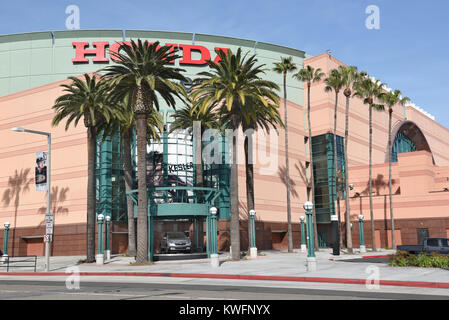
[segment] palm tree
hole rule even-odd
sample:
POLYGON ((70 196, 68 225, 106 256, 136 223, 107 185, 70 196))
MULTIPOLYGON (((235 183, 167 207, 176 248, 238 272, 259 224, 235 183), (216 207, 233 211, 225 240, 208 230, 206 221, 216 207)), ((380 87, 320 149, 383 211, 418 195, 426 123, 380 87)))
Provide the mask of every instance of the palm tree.
MULTIPOLYGON (((106 123, 100 128, 103 132, 103 142, 109 137, 112 138, 118 133, 120 134, 120 140, 122 148, 124 177, 125 185, 125 191, 130 193, 134 188, 133 177, 132 154, 131 149, 133 136, 136 126, 136 120, 133 112, 129 104, 129 98, 128 96, 122 101, 115 102, 114 118, 108 123, 106 123)), ((136 256, 136 229, 134 221, 134 203, 130 197, 126 197, 127 207, 128 233, 128 254, 131 256, 136 256)), ((149 145, 153 140, 160 141, 160 133, 163 132, 164 124, 162 115, 156 111, 148 115, 147 122, 147 141, 149 145)))
POLYGON ((392 240, 392 248, 394 249, 396 248, 395 235, 395 230, 393 208, 392 185, 392 138, 391 134, 392 128, 392 122, 393 106, 399 104, 403 106, 411 100, 407 97, 402 97, 401 91, 397 90, 393 92, 384 93, 381 97, 381 100, 385 103, 388 108, 389 116, 389 123, 388 146, 388 152, 389 174, 389 195, 390 209, 392 240))
POLYGON ((375 232, 374 219, 372 197, 372 135, 373 131, 372 126, 372 113, 373 109, 377 111, 384 111, 384 105, 376 103, 379 98, 381 97, 383 88, 386 85, 378 80, 375 81, 370 78, 366 78, 356 83, 355 88, 355 93, 352 95, 362 98, 364 103, 369 106, 369 195, 370 211, 371 223, 372 245, 372 250, 377 251, 376 245, 375 232))
MULTIPOLYGON (((277 126, 283 127, 284 126, 278 110, 279 106, 274 104, 269 104, 268 107, 257 101, 252 102, 252 98, 248 98, 246 105, 249 111, 248 113, 249 117, 240 117, 239 121, 245 134, 244 146, 245 160, 246 191, 247 199, 247 206, 248 222, 250 217, 250 210, 255 209, 254 177, 254 168, 252 159, 253 149, 252 137, 255 130, 261 129, 270 134, 270 125, 277 131, 277 126)), ((226 112, 223 107, 220 113, 224 114, 221 121, 226 125, 230 121, 230 117, 226 112)), ((250 224, 248 223, 248 240, 251 232, 250 224)), ((248 246, 250 246, 250 241, 248 241, 248 246)), ((248 249, 249 252, 250 247, 248 249)))
POLYGON ((182 85, 173 81, 186 81, 185 77, 180 73, 185 70, 170 66, 179 56, 172 53, 173 48, 166 46, 160 46, 158 42, 151 44, 147 41, 143 42, 139 39, 137 43, 131 40, 131 45, 122 47, 123 52, 112 53, 116 59, 116 64, 104 68, 105 76, 111 79, 111 83, 114 87, 113 94, 114 99, 120 100, 128 95, 136 118, 138 170, 138 193, 137 254, 136 262, 143 263, 149 259, 147 219, 148 201, 146 179, 147 117, 148 115, 159 110, 160 103, 158 99, 162 99, 170 107, 175 107, 176 102, 175 97, 181 98, 187 94, 182 85))
MULTIPOLYGON (((299 71, 297 74, 292 76, 300 81, 307 83, 308 91, 308 104, 307 108, 308 128, 309 155, 310 163, 310 175, 312 199, 315 201, 314 170, 313 162, 312 141, 311 116, 311 87, 312 83, 319 82, 325 75, 325 73, 321 72, 321 68, 314 69, 313 67, 307 66, 299 71)), ((316 217, 316 208, 314 205, 312 214, 313 214, 314 231, 315 247, 318 248, 317 226, 316 217)))
MULTIPOLYGON (((335 189, 337 209, 338 221, 338 238, 341 244, 340 221, 341 223, 340 206, 340 190, 339 186, 341 182, 337 180, 338 163, 337 156, 338 158, 337 145, 337 124, 338 104, 338 100, 339 94, 344 85, 342 73, 337 69, 333 69, 330 73, 329 77, 325 79, 326 86, 324 91, 329 92, 334 91, 335 93, 334 121, 333 140, 333 157, 334 165, 333 176, 334 174, 333 180, 335 184, 335 189)), ((332 190, 332 203, 335 204, 334 192, 332 190)))
POLYGON ((363 72, 359 74, 357 71, 357 67, 353 66, 339 66, 339 70, 342 76, 344 91, 343 93, 346 98, 345 121, 345 140, 344 149, 344 177, 345 199, 345 203, 346 211, 345 215, 346 239, 346 246, 349 253, 353 253, 352 242, 352 234, 350 224, 350 212, 349 195, 348 172, 348 149, 349 127, 349 113, 350 99, 352 95, 352 89, 355 83, 363 78, 367 74, 363 72))
POLYGON ((108 95, 108 87, 105 81, 101 79, 98 82, 95 75, 91 77, 87 74, 84 74, 84 81, 75 77, 68 77, 73 83, 61 85, 67 93, 57 98, 53 107, 56 113, 52 122, 52 126, 57 126, 63 119, 67 118, 65 129, 67 131, 72 121, 76 127, 82 117, 87 131, 88 159, 87 203, 87 262, 91 262, 95 261, 95 219, 96 212, 95 205, 96 200, 95 195, 95 164, 97 132, 97 127, 104 122, 109 122, 112 117, 113 111, 110 103, 107 99, 108 95))
MULTIPOLYGON (((262 65, 255 66, 257 60, 254 55, 249 57, 246 55, 242 56, 242 51, 240 47, 235 54, 230 49, 226 53, 221 50, 217 53, 221 59, 219 63, 208 61, 211 72, 205 72, 199 73, 201 78, 196 79, 194 88, 192 92, 191 97, 195 107, 204 112, 212 105, 220 106, 226 112, 230 119, 228 123, 229 127, 235 133, 239 130, 240 124, 239 120, 243 117, 250 117, 251 109, 248 102, 262 104, 267 107, 272 103, 277 105, 279 102, 279 97, 275 91, 279 89, 275 83, 268 81, 262 79, 260 75, 265 73, 262 65)), ((231 211, 230 231, 231 237, 232 260, 240 260, 240 237, 239 214, 238 188, 237 135, 233 133, 232 144, 232 156, 230 189, 231 211)))
POLYGON ((291 192, 291 185, 289 171, 289 158, 288 151, 289 153, 288 142, 288 125, 287 102, 287 73, 297 70, 296 64, 292 62, 292 57, 281 57, 281 62, 276 62, 273 70, 278 73, 283 75, 284 101, 284 115, 285 137, 285 145, 286 153, 285 151, 286 163, 286 177, 287 199, 287 212, 288 234, 288 252, 291 253, 293 252, 293 240, 292 236, 291 213, 291 198, 290 200, 291 192))

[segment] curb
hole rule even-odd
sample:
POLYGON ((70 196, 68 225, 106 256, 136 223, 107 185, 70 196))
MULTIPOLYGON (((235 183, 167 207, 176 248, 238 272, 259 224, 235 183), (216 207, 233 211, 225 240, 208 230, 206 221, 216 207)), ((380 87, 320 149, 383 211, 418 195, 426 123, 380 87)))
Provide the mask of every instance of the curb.
MULTIPOLYGON (((219 279, 248 280, 276 281, 324 283, 347 284, 355 284, 360 285, 373 284, 370 280, 360 279, 336 278, 308 277, 267 276, 218 274, 199 274, 177 273, 154 273, 132 272, 80 272, 78 276, 124 276, 147 277, 162 277, 185 278, 219 279)), ((416 287, 429 288, 449 289, 449 283, 439 282, 425 282, 407 281, 385 280, 379 280, 379 285, 390 286, 416 287)), ((47 273, 43 272, 32 273, 26 272, 9 273, 1 272, 0 276, 67 276, 73 273, 51 272, 47 273)))

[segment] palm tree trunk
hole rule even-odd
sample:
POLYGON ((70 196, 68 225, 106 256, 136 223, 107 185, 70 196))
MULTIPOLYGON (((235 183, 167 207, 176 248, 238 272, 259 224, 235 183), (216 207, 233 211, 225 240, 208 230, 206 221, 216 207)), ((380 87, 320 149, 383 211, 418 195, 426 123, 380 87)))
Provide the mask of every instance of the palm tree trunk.
POLYGON ((287 101, 286 78, 286 72, 284 72, 284 112, 285 134, 285 145, 286 153, 285 151, 286 161, 286 177, 287 199, 287 213, 288 235, 288 252, 291 253, 293 252, 292 228, 291 223, 291 209, 290 186, 289 163, 289 158, 288 151, 289 153, 288 140, 288 126, 287 105, 287 101))
POLYGON ((372 135, 373 131, 372 126, 372 105, 370 105, 369 108, 369 197, 370 211, 371 223, 372 245, 372 249, 374 252, 377 251, 376 246, 375 232, 374 219, 373 209, 372 192, 372 135))
POLYGON ((393 211, 393 207, 392 186, 392 139, 391 135, 392 127, 392 115, 393 111, 391 107, 389 110, 389 130, 388 151, 389 173, 389 196, 390 208, 391 226, 392 248, 396 250, 395 233, 394 216, 393 211))
MULTIPOLYGON (((133 190, 132 160, 131 151, 131 145, 132 129, 129 129, 124 133, 123 140, 124 173, 125 187, 126 192, 133 190)), ((134 215, 134 203, 131 198, 127 196, 126 199, 127 203, 128 231, 128 255, 132 256, 136 256, 136 229, 134 215)))
POLYGON ((338 225, 338 229, 337 231, 338 235, 337 240, 338 238, 341 244, 340 222, 340 205, 339 192, 337 175, 338 167, 338 163, 337 159, 338 155, 337 148, 337 137, 336 133, 337 127, 337 123, 338 101, 338 95, 339 91, 336 91, 335 105, 334 112, 334 128, 333 145, 333 149, 334 171, 335 192, 336 202, 335 204, 335 198, 333 197, 334 206, 337 205, 338 225))
POLYGON ((353 253, 352 242, 352 235, 350 217, 349 189, 348 178, 348 149, 349 127, 349 112, 350 94, 346 98, 345 122, 345 134, 344 157, 345 165, 344 169, 345 175, 344 179, 345 183, 345 203, 346 211, 345 215, 346 239, 346 244, 348 253, 353 253))
POLYGON ((137 230, 137 258, 136 260, 139 264, 148 261, 148 201, 146 175, 146 159, 147 137, 147 114, 137 114, 136 128, 137 130, 137 145, 138 167, 138 207, 137 230))
MULTIPOLYGON (((202 154, 202 138, 203 132, 202 127, 200 121, 193 121, 193 139, 195 143, 194 145, 195 147, 194 153, 195 157, 195 177, 196 187, 203 187, 203 177, 202 154)), ((198 199, 202 199, 202 191, 196 191, 198 199)))
POLYGON ((87 262, 91 263, 95 261, 95 241, 96 219, 96 213, 95 178, 95 168, 96 146, 96 133, 94 127, 88 127, 88 135, 87 139, 88 149, 88 164, 87 199, 87 262))
MULTIPOLYGON (((231 173, 230 190, 231 206, 230 227, 231 238, 232 256, 232 260, 240 260, 240 232, 239 215, 238 180, 238 164, 237 160, 238 158, 237 154, 238 150, 238 137, 235 135, 233 135, 232 148, 232 156, 231 173)), ((232 130, 238 130, 238 121, 237 116, 233 115, 232 118, 232 130)))
POLYGON ((246 183, 247 206, 248 216, 248 253, 251 246, 250 242, 251 232, 250 217, 250 213, 249 215, 250 210, 255 209, 254 192, 254 173, 253 162, 248 160, 251 153, 252 155, 252 145, 250 149, 249 142, 249 137, 245 136, 244 146, 245 156, 246 183))
MULTIPOLYGON (((310 173, 311 180, 312 202, 315 202, 314 176, 313 158, 312 141, 311 116, 311 87, 309 82, 308 87, 308 106, 307 113, 308 119, 309 151, 310 165, 311 175, 310 173)), ((316 218, 316 204, 315 206, 314 204, 312 213, 314 228, 314 244, 317 252, 319 250, 318 241, 317 223, 316 218)))

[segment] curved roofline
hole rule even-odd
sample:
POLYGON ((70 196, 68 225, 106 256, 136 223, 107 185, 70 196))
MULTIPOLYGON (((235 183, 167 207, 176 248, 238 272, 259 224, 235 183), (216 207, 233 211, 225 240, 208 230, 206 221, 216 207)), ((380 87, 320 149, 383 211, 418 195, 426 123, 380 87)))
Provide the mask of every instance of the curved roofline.
MULTIPOLYGON (((302 56, 305 60, 306 56, 305 51, 285 46, 270 43, 266 42, 260 42, 255 40, 218 35, 198 33, 188 32, 169 31, 159 30, 130 29, 82 29, 78 30, 49 30, 30 32, 21 33, 5 34, 0 34, 0 39, 4 37, 15 36, 27 36, 47 33, 51 35, 52 33, 89 32, 97 32, 106 31, 121 32, 125 31, 125 35, 127 31, 138 32, 155 32, 175 34, 185 35, 190 35, 193 37, 194 33, 196 37, 198 36, 211 37, 216 37, 224 39, 241 41, 250 42, 255 45, 262 45, 275 48, 274 52, 275 51, 289 51, 297 53, 295 54, 302 56)), ((202 41, 199 38, 198 41, 202 41)))
MULTIPOLYGON (((417 124, 416 122, 408 120, 406 120, 396 123, 392 129, 391 133, 392 143, 393 143, 397 136, 401 131, 404 127, 408 125, 412 125, 414 129, 418 132, 423 140, 423 144, 421 146, 420 150, 416 150, 419 151, 424 151, 422 150, 429 152, 432 156, 432 160, 435 165, 435 161, 433 153, 429 143, 428 142, 426 137, 421 129, 417 124)), ((385 163, 388 163, 389 157, 389 149, 387 144, 387 147, 385 159, 385 163)), ((407 135, 405 136, 409 137, 410 139, 412 138, 407 135)), ((412 142, 416 143, 415 141, 412 142)))

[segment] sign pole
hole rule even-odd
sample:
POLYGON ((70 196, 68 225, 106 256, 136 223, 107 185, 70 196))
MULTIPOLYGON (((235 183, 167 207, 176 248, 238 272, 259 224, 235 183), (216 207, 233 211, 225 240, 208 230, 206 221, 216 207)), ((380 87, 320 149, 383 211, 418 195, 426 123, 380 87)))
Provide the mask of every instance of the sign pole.
MULTIPOLYGON (((47 168, 47 210, 46 215, 50 217, 51 195, 51 134, 48 134, 48 145, 47 168)), ((50 265, 50 242, 52 237, 53 231, 53 219, 51 219, 51 234, 48 233, 48 228, 46 228, 46 235, 48 236, 45 243, 45 271, 49 273, 50 265)))

